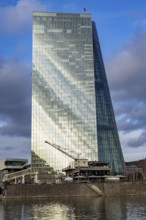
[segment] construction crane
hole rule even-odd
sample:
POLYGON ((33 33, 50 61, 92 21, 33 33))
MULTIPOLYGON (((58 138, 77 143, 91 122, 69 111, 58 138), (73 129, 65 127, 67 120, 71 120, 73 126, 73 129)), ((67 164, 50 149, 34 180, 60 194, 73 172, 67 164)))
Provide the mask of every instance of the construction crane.
POLYGON ((63 151, 62 147, 56 144, 52 143, 48 141, 46 141, 44 142, 50 145, 61 152, 68 156, 74 160, 77 159, 75 157, 68 153, 64 150, 63 151))
POLYGON ((88 159, 83 158, 85 159, 79 159, 80 155, 80 152, 77 156, 77 157, 72 156, 71 154, 62 149, 62 147, 56 144, 49 142, 50 141, 46 141, 44 142, 50 145, 56 149, 63 153, 69 157, 74 160, 74 166, 75 168, 80 167, 88 167, 88 159))

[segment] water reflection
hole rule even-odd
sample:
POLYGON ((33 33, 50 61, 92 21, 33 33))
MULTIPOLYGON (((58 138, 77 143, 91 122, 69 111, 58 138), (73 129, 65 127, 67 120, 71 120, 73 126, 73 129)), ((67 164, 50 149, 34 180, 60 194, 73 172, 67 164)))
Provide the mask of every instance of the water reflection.
POLYGON ((62 198, 42 199, 12 200, 0 201, 0 220, 30 220, 34 219, 45 220, 102 220, 146 220, 146 198, 142 197, 141 198, 135 197, 131 197, 127 198, 123 197, 109 198, 81 197, 79 198, 62 198))

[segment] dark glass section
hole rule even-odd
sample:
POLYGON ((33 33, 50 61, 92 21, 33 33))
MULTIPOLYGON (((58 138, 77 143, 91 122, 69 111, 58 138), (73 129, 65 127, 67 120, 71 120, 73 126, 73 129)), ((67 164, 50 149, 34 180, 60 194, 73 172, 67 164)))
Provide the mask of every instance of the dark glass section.
POLYGON ((100 47, 97 33, 95 24, 93 21, 92 25, 93 29, 93 47, 94 59, 95 79, 96 101, 96 108, 97 124, 97 128, 98 150, 98 160, 101 161, 109 162, 112 168, 112 172, 115 174, 119 174, 124 172, 124 160, 122 152, 119 138, 116 124, 113 109, 109 90, 106 75, 103 61, 100 47))

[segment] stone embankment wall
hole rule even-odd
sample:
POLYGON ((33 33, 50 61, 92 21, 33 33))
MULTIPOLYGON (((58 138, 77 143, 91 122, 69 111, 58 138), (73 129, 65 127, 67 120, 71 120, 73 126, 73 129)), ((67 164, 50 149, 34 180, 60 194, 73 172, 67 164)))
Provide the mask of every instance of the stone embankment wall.
POLYGON ((20 184, 14 185, 7 185, 5 190, 4 193, 5 198, 12 198, 31 197, 53 197, 72 196, 97 196, 98 194, 96 191, 92 190, 91 190, 89 186, 83 183, 79 184, 68 183, 64 184, 57 184, 49 185, 45 184, 39 185, 24 185, 20 184))
POLYGON ((104 183, 104 195, 108 196, 117 195, 130 195, 134 196, 132 195, 141 196, 146 196, 146 181, 136 181, 134 182, 128 182, 112 183, 104 183))
POLYGON ((127 195, 146 196, 146 182, 142 181, 144 182, 130 182, 110 183, 91 184, 80 183, 76 184, 70 183, 62 184, 46 185, 48 184, 36 185, 24 185, 20 184, 14 185, 7 185, 4 193, 4 197, 7 198, 16 198, 37 197, 53 197, 74 196, 114 196, 127 195))

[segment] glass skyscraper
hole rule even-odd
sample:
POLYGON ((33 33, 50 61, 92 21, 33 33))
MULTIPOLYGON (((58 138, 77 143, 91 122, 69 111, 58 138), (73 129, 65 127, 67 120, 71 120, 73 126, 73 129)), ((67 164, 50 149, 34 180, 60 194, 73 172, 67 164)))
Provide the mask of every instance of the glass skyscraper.
POLYGON ((121 173, 124 168, 124 161, 122 153, 113 110, 107 81, 95 24, 92 20, 91 15, 86 13, 59 13, 33 12, 33 60, 32 83, 32 168, 43 169, 48 166, 54 170, 60 170, 70 164, 71 158, 49 145, 45 143, 45 140, 60 145, 63 150, 75 157, 79 156, 91 160, 95 160, 109 162, 114 173, 121 173))

